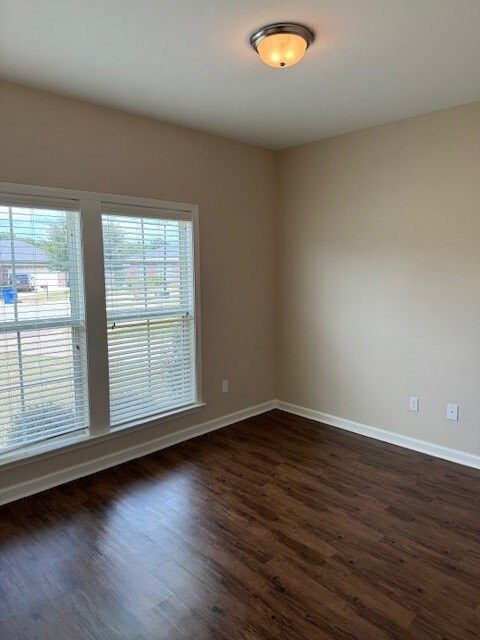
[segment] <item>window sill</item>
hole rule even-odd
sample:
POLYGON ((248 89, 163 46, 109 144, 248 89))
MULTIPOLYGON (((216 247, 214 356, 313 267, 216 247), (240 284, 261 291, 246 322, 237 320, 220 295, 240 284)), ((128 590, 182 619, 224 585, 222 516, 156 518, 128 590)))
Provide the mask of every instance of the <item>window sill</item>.
POLYGON ((133 429, 145 428, 157 425, 169 420, 202 410, 206 403, 196 403, 196 404, 184 406, 178 409, 174 409, 168 412, 151 417, 145 420, 136 421, 132 421, 112 428, 108 435, 118 434, 133 429))
POLYGON ((114 439, 132 430, 138 430, 150 427, 200 411, 205 407, 207 403, 196 403, 149 419, 145 421, 138 421, 119 426, 102 435, 90 435, 87 430, 53 439, 49 442, 37 443, 30 446, 0 455, 0 470, 10 469, 24 464, 38 461, 98 443, 114 439))

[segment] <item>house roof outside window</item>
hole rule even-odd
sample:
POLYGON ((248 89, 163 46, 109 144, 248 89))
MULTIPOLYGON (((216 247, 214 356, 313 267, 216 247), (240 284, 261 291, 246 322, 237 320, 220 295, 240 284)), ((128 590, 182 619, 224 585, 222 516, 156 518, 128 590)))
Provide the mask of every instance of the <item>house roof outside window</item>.
POLYGON ((46 265, 49 263, 49 259, 46 253, 40 248, 24 240, 14 239, 13 242, 9 239, 2 238, 0 241, 0 262, 12 262, 12 243, 13 245, 13 255, 14 259, 17 264, 46 265))

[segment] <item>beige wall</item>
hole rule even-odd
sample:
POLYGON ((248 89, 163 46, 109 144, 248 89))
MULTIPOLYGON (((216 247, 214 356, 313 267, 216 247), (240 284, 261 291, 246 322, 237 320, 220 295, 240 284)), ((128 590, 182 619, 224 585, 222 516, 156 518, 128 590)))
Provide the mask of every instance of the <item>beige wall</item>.
POLYGON ((480 454, 480 102, 289 149, 279 155, 279 198, 280 206, 278 258, 277 398, 326 413, 475 454, 480 454), (449 422, 444 418, 448 401, 460 404, 460 422, 449 422), (408 412, 408 396, 420 397, 420 413, 408 412))
POLYGON ((6 83, 0 83, 0 180, 198 203, 200 207, 203 383, 205 411, 145 429, 128 431, 120 438, 22 467, 0 469, 0 488, 128 447, 274 398, 471 453, 480 454, 480 104, 472 104, 291 149, 278 153, 6 83), (445 421, 446 401, 460 403, 460 422, 445 421), (420 414, 408 412, 408 395, 420 396, 420 414), (230 379, 231 393, 221 394, 221 379, 230 379))
POLYGON ((23 468, 0 470, 0 487, 47 472, 150 439, 161 433, 167 433, 274 399, 273 312, 274 205, 276 196, 275 163, 273 152, 212 136, 6 83, 0 83, 0 180, 14 182, 199 203, 201 266, 203 386, 206 406, 204 411, 148 429, 130 432, 117 441, 104 444, 23 468), (230 379, 230 393, 221 394, 222 379, 230 379))

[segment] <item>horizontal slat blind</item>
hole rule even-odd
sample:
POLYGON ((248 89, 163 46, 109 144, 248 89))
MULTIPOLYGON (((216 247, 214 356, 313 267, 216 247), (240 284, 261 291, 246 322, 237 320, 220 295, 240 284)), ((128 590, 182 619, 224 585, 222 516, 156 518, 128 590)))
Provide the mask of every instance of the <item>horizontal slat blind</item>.
POLYGON ((80 228, 79 212, 16 205, 0 205, 0 453, 46 439, 84 429, 88 426, 88 399, 80 228))
POLYGON ((120 215, 105 213, 103 219, 106 299, 108 331, 110 398, 111 423, 115 426, 156 416, 173 409, 193 404, 196 399, 195 340, 195 316, 192 230, 191 221, 140 215, 120 215))

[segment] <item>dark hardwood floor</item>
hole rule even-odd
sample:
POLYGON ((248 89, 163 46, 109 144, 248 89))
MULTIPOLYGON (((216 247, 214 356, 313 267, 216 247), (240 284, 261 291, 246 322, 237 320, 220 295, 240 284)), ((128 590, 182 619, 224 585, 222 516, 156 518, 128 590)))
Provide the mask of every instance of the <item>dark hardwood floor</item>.
POLYGON ((466 640, 480 637, 480 472, 326 427, 276 410, 233 426, 0 508, 0 639, 5 640, 28 639, 80 640, 139 639, 196 640, 352 639, 466 640))

